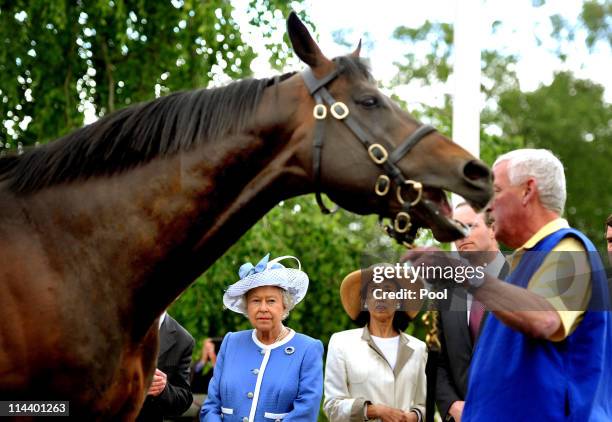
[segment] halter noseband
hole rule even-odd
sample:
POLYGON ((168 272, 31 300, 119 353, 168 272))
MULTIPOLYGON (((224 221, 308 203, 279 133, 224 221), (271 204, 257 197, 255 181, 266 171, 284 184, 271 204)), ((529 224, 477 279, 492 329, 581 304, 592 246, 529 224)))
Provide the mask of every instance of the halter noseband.
MULTIPOLYGON (((315 187, 315 194, 317 203, 324 214, 333 213, 323 203, 321 195, 321 160, 323 144, 324 121, 327 116, 327 107, 334 118, 343 122, 367 150, 370 158, 375 164, 383 169, 384 173, 378 176, 374 190, 377 195, 383 197, 390 191, 391 179, 397 184, 396 197, 402 208, 395 217, 393 226, 385 226, 387 234, 406 246, 410 247, 417 233, 409 233, 411 226, 410 207, 417 205, 422 199, 423 186, 420 182, 405 178, 397 164, 417 143, 437 129, 427 125, 420 126, 389 154, 390 148, 383 139, 375 143, 370 136, 350 114, 348 107, 342 102, 336 101, 325 87, 341 74, 342 70, 339 66, 321 79, 317 79, 310 68, 301 73, 310 94, 314 99, 316 104, 313 109, 313 115, 316 121, 313 149, 313 171, 315 187), (416 198, 411 201, 405 199, 402 192, 403 187, 410 187, 416 194, 416 198)), ((423 203, 429 209, 428 203, 423 203)))

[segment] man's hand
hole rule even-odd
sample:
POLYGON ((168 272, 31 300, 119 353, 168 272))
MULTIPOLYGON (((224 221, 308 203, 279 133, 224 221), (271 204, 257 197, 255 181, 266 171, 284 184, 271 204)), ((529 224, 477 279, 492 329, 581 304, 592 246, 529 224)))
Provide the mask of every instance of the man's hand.
POLYGON ((462 262, 458 256, 454 256, 452 252, 444 251, 436 247, 430 246, 426 247, 419 247, 409 250, 402 258, 402 263, 406 263, 414 267, 420 267, 424 269, 419 276, 431 284, 435 284, 439 287, 444 287, 446 284, 449 288, 456 284, 455 279, 438 278, 447 271, 429 271, 430 268, 445 269, 449 267, 459 267, 466 266, 466 263, 462 262))
POLYGON ((206 356, 211 362, 213 366, 215 365, 217 357, 215 351, 215 346, 212 340, 210 339, 206 339, 204 347, 205 349, 206 356))
POLYGON ((153 396, 157 396, 162 393, 166 385, 167 381, 167 375, 160 370, 156 368, 153 380, 147 394, 153 396))
POLYGON ((448 412, 453 418, 455 422, 461 422, 461 419, 465 403, 464 401, 457 401, 453 402, 448 411, 448 412))

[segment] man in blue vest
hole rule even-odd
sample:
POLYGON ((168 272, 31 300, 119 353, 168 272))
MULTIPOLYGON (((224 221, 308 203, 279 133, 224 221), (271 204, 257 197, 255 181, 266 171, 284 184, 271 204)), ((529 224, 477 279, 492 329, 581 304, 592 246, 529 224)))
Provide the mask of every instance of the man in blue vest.
MULTIPOLYGON (((511 258, 511 273, 503 282, 486 273, 468 278, 464 286, 491 312, 481 333, 471 363, 466 401, 462 417, 462 422, 505 421, 612 421, 612 321, 610 317, 610 299, 605 272, 600 257, 591 241, 561 218, 566 200, 565 176, 562 164, 550 151, 538 149, 521 149, 502 155, 493 165, 495 195, 490 210, 494 220, 495 236, 498 241, 516 250, 511 258)), ((443 265, 459 265, 440 254, 432 254, 425 250, 411 251, 410 261, 418 265, 443 265)))
POLYGON ((594 246, 586 236, 571 227, 561 217, 566 199, 565 178, 562 163, 548 150, 522 149, 500 156, 493 165, 495 196, 491 206, 497 240, 516 250, 511 261, 511 273, 505 283, 490 276, 469 280, 469 290, 493 312, 481 334, 472 362, 463 421, 597 421, 612 420, 612 333, 609 298, 603 266, 594 246))

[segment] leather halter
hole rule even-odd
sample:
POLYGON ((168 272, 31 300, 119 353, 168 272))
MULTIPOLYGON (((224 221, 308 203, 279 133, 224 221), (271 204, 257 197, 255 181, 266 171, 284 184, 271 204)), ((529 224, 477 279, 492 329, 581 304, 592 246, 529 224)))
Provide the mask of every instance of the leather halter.
POLYGON ((437 129, 427 125, 421 125, 396 148, 392 150, 386 142, 382 140, 375 141, 351 115, 347 106, 343 103, 335 100, 325 87, 341 74, 343 69, 338 66, 323 78, 317 79, 310 68, 301 73, 307 87, 316 104, 313 110, 313 116, 317 120, 315 131, 313 149, 313 170, 316 200, 323 214, 329 214, 337 210, 331 211, 324 205, 321 195, 321 160, 323 144, 324 121, 327 116, 327 107, 334 118, 343 122, 367 150, 372 161, 383 170, 383 174, 379 175, 375 185, 375 193, 381 197, 386 195, 390 190, 391 178, 397 185, 396 197, 403 209, 396 215, 393 226, 386 226, 385 229, 390 236, 400 243, 410 247, 417 233, 408 233, 411 226, 410 207, 417 205, 421 201, 423 187, 420 182, 408 179, 403 174, 397 164, 417 143, 437 129), (411 201, 406 201, 402 195, 402 190, 405 186, 416 192, 416 198, 411 201))

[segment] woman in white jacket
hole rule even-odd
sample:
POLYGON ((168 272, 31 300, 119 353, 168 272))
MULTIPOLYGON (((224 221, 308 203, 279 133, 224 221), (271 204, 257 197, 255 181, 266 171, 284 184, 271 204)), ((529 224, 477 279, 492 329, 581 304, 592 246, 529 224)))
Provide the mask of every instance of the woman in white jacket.
POLYGON ((407 297, 418 296, 419 283, 411 283, 401 279, 386 279, 378 283, 373 280, 374 266, 366 270, 352 272, 342 282, 340 292, 343 307, 353 321, 364 327, 332 334, 328 348, 324 385, 324 410, 329 420, 335 422, 374 420, 397 422, 421 422, 425 415, 426 387, 425 369, 427 358, 427 351, 425 343, 403 332, 420 307, 420 300, 391 300, 385 292, 402 292, 407 297))

